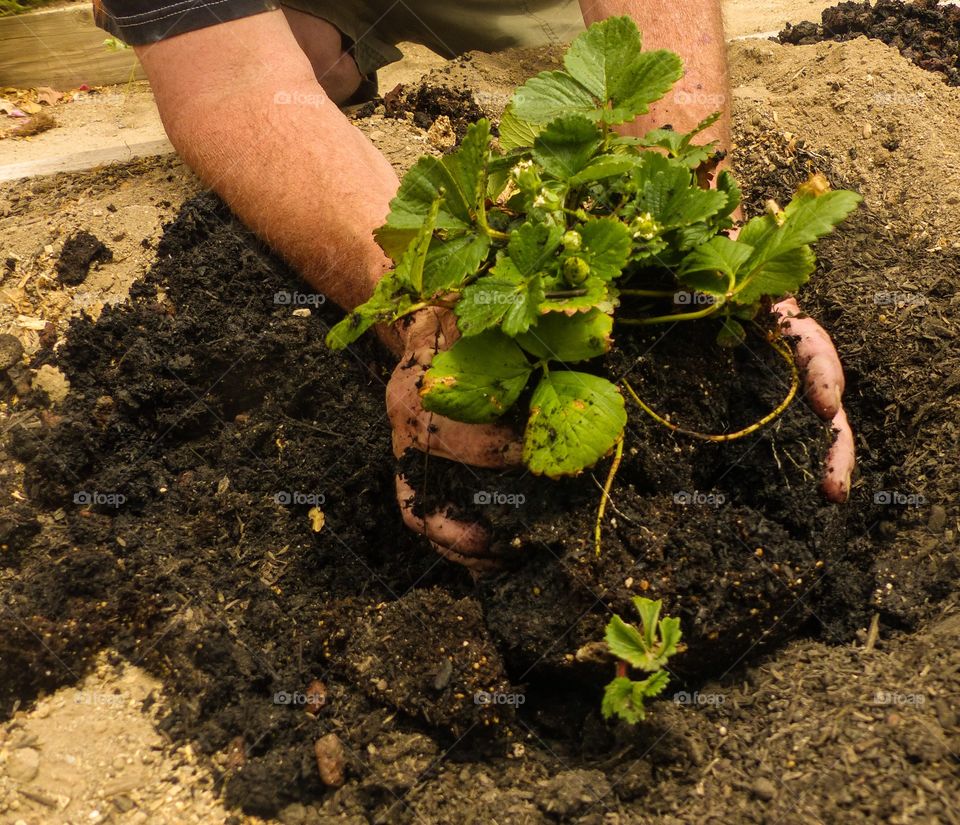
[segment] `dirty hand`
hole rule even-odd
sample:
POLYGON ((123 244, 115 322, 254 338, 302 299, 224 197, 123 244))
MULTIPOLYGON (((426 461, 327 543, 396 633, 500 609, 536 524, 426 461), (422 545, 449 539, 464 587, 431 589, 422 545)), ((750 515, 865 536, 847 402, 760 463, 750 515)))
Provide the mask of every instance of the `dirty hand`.
POLYGON ((823 419, 832 422, 836 438, 828 453, 821 489, 827 499, 836 503, 844 503, 849 495, 852 475, 856 462, 853 434, 842 404, 842 397, 845 386, 844 373, 836 350, 827 332, 814 320, 802 312, 794 298, 788 298, 774 305, 771 310, 779 317, 779 326, 784 335, 796 339, 798 365, 805 378, 805 394, 815 412, 823 419))
MULTIPOLYGON (((481 425, 460 423, 422 409, 419 391, 421 380, 436 353, 450 347, 459 336, 452 313, 438 309, 428 309, 417 313, 407 325, 398 324, 400 360, 387 386, 387 410, 392 425, 394 453, 398 459, 412 448, 436 456, 483 468, 499 469, 519 465, 521 458, 521 445, 515 432, 502 425, 481 425)), ((466 566, 477 573, 492 570, 499 566, 499 557, 489 547, 491 536, 480 524, 459 521, 452 517, 449 509, 419 516, 414 513, 415 492, 405 477, 400 473, 396 479, 396 489, 404 521, 409 528, 426 536, 443 556, 466 566)))

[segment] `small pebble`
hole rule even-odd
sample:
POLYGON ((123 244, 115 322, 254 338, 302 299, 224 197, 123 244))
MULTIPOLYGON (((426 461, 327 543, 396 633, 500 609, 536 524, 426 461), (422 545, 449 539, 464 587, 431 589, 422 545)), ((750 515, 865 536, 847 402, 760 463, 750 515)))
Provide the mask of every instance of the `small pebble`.
POLYGON ((943 531, 946 523, 947 515, 945 508, 940 505, 933 505, 931 509, 928 521, 928 529, 935 533, 939 533, 943 531))
POLYGON ((344 770, 345 762, 345 751, 342 743, 336 734, 331 733, 317 740, 314 747, 318 770, 321 780, 329 787, 341 787, 345 780, 344 770))
POLYGON ((23 347, 21 341, 16 336, 9 334, 2 334, 0 337, 0 370, 5 370, 19 362, 23 354, 23 347))
POLYGON ((36 749, 27 747, 14 750, 8 759, 6 765, 6 773, 8 777, 16 782, 23 784, 31 782, 38 775, 40 762, 40 754, 36 749))
POLYGON ((769 801, 773 799, 776 794, 776 787, 769 779, 762 777, 757 777, 751 785, 751 792, 757 797, 765 801, 769 801))

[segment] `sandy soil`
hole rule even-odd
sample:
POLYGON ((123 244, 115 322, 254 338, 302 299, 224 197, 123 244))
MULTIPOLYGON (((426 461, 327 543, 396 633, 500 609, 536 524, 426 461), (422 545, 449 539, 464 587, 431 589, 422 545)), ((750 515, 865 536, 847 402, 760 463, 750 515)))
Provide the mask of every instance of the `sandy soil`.
POLYGON ((162 686, 144 671, 104 653, 93 672, 73 686, 39 701, 29 714, 19 714, 0 731, 0 805, 6 809, 0 821, 34 823, 46 822, 101 823, 121 819, 130 823, 225 822, 229 815, 218 800, 207 772, 199 767, 190 746, 175 747, 156 730, 157 710, 163 706, 162 686))
MULTIPOLYGON (((771 822, 810 823, 842 821, 823 817, 821 798, 841 785, 854 803, 872 792, 870 784, 857 778, 877 771, 899 777, 880 822, 927 823, 958 822, 950 754, 959 753, 956 711, 958 682, 956 601, 952 596, 922 617, 929 628, 919 635, 861 639, 856 645, 834 646, 801 641, 745 675, 745 684, 707 687, 727 704, 705 709, 700 725, 702 780, 693 787, 665 782, 660 793, 677 798, 676 814, 650 822, 739 822, 759 805, 772 804, 771 822), (782 727, 778 747, 768 732, 782 727), (727 799, 723 813, 713 809, 717 799, 727 799)), ((737 131, 741 141, 769 131, 829 153, 833 168, 862 188, 872 210, 908 225, 922 247, 932 251, 959 247, 955 206, 960 200, 960 154, 954 137, 960 133, 960 90, 947 88, 879 43, 863 41, 792 48, 764 42, 737 43, 731 49, 737 131)), ((163 707, 162 687, 136 668, 110 663, 108 656, 88 679, 20 711, 0 729, 0 823, 123 822, 227 822, 229 814, 217 802, 208 773, 193 753, 164 741, 153 724, 163 707)), ((0 328, 21 338, 28 353, 37 351, 47 322, 60 337, 71 315, 84 310, 96 314, 105 302, 119 300, 153 261, 152 247, 162 227, 199 185, 178 161, 169 157, 107 172, 0 186, 0 261, 8 261, 0 292, 0 328), (82 227, 108 242, 114 261, 98 265, 82 287, 63 289, 52 271, 65 237, 82 227)), ((774 30, 785 21, 815 17, 827 3, 800 2, 729 3, 730 30, 745 33, 774 30)), ((414 127, 374 116, 359 124, 401 170, 430 145, 425 134, 414 127)), ((132 129, 151 129, 148 99, 139 94, 108 109, 64 110, 64 124, 82 123, 88 111, 132 129)), ((513 84, 512 74, 494 60, 453 71, 480 74, 488 105, 513 84)), ((53 130, 34 141, 42 153, 67 148, 70 134, 53 130)), ((411 79, 422 68, 406 64, 396 78, 411 79)), ((303 822, 309 811, 293 810, 282 821, 303 822)), ((9 141, 0 142, 0 165, 10 161, 9 141)), ((661 724, 683 710, 666 705, 661 724)), ((956 523, 947 521, 947 543, 954 544, 956 523)))

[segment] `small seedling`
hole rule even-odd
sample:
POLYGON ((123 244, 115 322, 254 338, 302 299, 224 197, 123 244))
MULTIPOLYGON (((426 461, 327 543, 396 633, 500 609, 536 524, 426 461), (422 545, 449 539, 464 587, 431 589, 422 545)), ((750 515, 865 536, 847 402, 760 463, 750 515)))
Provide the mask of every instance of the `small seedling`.
POLYGON ((669 674, 664 668, 669 658, 676 653, 682 635, 678 618, 659 618, 663 602, 635 596, 633 602, 640 617, 640 629, 625 622, 616 614, 606 627, 605 640, 610 651, 619 659, 617 677, 606 686, 601 708, 604 717, 609 719, 615 716, 631 724, 644 720, 646 715, 645 700, 653 698, 662 693, 669 681, 669 674), (627 673, 631 667, 651 675, 640 681, 630 679, 627 673))
MULTIPOLYGON (((642 51, 640 33, 630 18, 618 16, 593 25, 570 45, 561 70, 540 73, 516 91, 502 118, 498 145, 486 119, 471 126, 458 150, 442 158, 425 156, 406 174, 377 240, 397 265, 379 283, 371 299, 336 325, 326 337, 331 348, 343 348, 377 323, 392 323, 430 305, 452 309, 462 338, 434 358, 420 389, 424 409, 467 423, 498 421, 523 398, 527 406, 522 460, 533 473, 553 478, 578 474, 617 448, 619 456, 627 418, 623 389, 643 411, 674 431, 718 441, 741 437, 778 416, 794 396, 799 381, 789 348, 776 338, 768 338, 793 371, 792 392, 772 414, 739 433, 712 437, 680 428, 650 410, 625 379, 618 385, 581 367, 609 352, 615 323, 626 327, 698 321, 715 324, 718 346, 742 344, 769 299, 791 293, 808 280, 817 263, 810 245, 834 229, 861 201, 856 193, 830 190, 821 175, 804 185, 784 210, 772 203, 767 212, 745 223, 737 239, 727 236, 742 195, 732 175, 721 171, 712 190, 697 182, 719 159, 716 144, 696 145, 693 140, 720 117, 712 115, 686 135, 664 127, 639 138, 622 136, 613 128, 643 115, 683 75, 680 57, 666 50, 642 51)), ((606 505, 612 474, 600 506, 606 505)))

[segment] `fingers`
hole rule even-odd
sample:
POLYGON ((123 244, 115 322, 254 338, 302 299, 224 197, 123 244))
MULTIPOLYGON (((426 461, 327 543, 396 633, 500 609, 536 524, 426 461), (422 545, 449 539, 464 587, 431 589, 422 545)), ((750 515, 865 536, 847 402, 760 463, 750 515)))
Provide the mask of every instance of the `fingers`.
POLYGON ((522 446, 513 429, 503 425, 480 425, 458 422, 424 411, 419 393, 420 382, 433 354, 430 349, 420 349, 409 355, 396 368, 387 389, 387 409, 393 430, 394 453, 399 458, 410 447, 441 457, 488 469, 499 469, 520 465, 522 456, 522 446))
POLYGON ((845 379, 839 357, 829 335, 814 319, 803 315, 795 299, 789 298, 773 306, 773 311, 780 316, 780 327, 785 335, 797 338, 796 345, 798 365, 804 375, 806 395, 815 412, 825 420, 833 420, 841 410, 842 395, 845 387, 845 379))
POLYGON ((821 491, 828 500, 834 503, 845 503, 849 496, 852 476, 855 466, 856 458, 853 434, 845 412, 841 406, 832 421, 836 437, 834 442, 827 455, 825 476, 821 484, 821 491))
POLYGON ((439 553, 447 559, 465 566, 475 573, 492 572, 500 568, 500 560, 488 551, 490 537, 486 529, 478 524, 457 521, 440 512, 429 514, 424 519, 413 512, 415 492, 404 477, 397 475, 396 480, 396 491, 404 522, 409 529, 427 537, 439 553))

